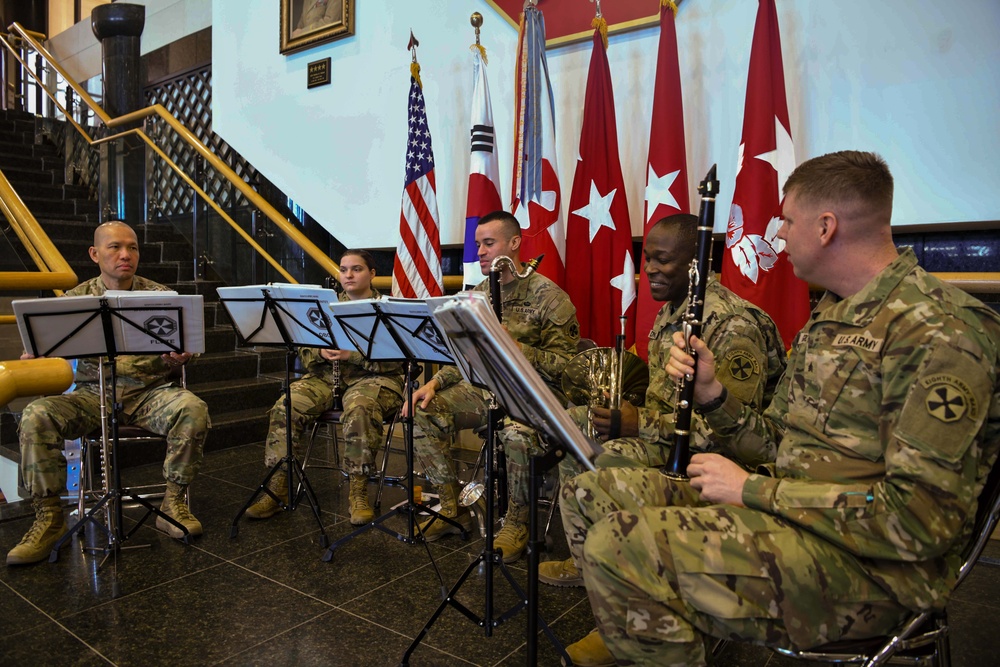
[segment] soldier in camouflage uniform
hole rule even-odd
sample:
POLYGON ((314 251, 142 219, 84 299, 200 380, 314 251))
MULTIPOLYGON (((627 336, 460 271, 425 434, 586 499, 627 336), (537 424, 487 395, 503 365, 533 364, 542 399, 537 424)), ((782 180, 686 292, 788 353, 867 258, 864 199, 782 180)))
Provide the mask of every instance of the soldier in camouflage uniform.
MULTIPOLYGON (((384 418, 398 411, 402 403, 403 385, 403 369, 400 363, 369 362, 357 351, 310 348, 301 348, 298 355, 307 374, 291 384, 292 426, 293 449, 298 457, 303 453, 301 441, 304 430, 324 412, 333 408, 336 393, 340 391, 343 410, 341 421, 345 444, 344 467, 349 476, 350 523, 363 526, 373 520, 374 513, 369 503, 367 486, 382 435, 384 418)), ((343 288, 339 301, 381 298, 381 294, 370 285, 375 273, 373 256, 366 250, 347 250, 341 257, 339 282, 343 288)), ((265 447, 265 466, 272 467, 287 453, 285 401, 281 396, 270 411, 270 424, 265 447)), ((266 519, 277 513, 288 500, 287 472, 283 470, 273 475, 268 485, 271 494, 264 493, 245 513, 253 519, 266 519)))
MULTIPOLYGON (((575 664, 617 664, 703 665, 705 635, 804 649, 825 643, 888 634, 913 611, 943 608, 956 581, 961 551, 969 540, 979 494, 1000 447, 1000 316, 978 301, 921 270, 911 249, 898 254, 890 234, 892 176, 878 155, 848 151, 811 159, 796 169, 785 184, 784 224, 779 233, 798 276, 828 289, 793 345, 788 367, 766 412, 757 414, 715 379, 713 354, 701 340, 691 339, 698 356, 695 400, 717 437, 743 448, 777 447, 776 461, 752 474, 716 454, 694 454, 687 470, 691 483, 674 482, 657 471, 618 468, 583 474, 564 485, 563 518, 571 548, 580 559, 599 630, 570 648, 575 664)), ((677 333, 667 372, 676 378, 696 370, 677 333)))
MULTIPOLYGON (((649 333, 649 362, 650 380, 645 396, 645 406, 637 408, 622 400, 620 437, 604 443, 605 452, 594 462, 600 467, 632 466, 657 467, 664 465, 670 456, 674 436, 675 382, 666 375, 666 364, 672 333, 681 330, 682 318, 688 307, 689 267, 697 249, 697 215, 677 214, 659 220, 649 231, 644 244, 645 266, 653 299, 664 303, 649 333)), ((761 411, 769 404, 775 387, 785 368, 786 354, 777 327, 768 315, 726 288, 712 275, 709 279, 705 301, 702 334, 717 358, 724 360, 717 370, 719 379, 731 393, 756 410, 761 411)), ((711 428, 696 414, 692 417, 690 446, 695 451, 718 451, 750 467, 773 460, 775 451, 731 451, 712 438, 711 428)), ((578 566, 570 559, 540 563, 538 580, 556 586, 583 586, 578 566)), ((610 431, 610 413, 609 409, 578 406, 569 411, 583 430, 589 417, 600 438, 606 440, 610 431)), ((584 470, 571 456, 559 463, 560 479, 564 480, 584 470)))
MULTIPOLYGON (((458 430, 486 425, 488 407, 486 393, 462 380, 458 368, 450 366, 442 369, 426 384, 412 393, 417 408, 414 417, 414 452, 428 479, 438 487, 442 506, 441 513, 467 529, 473 525, 469 509, 457 506, 458 480, 447 453, 448 441, 458 430)), ((536 273, 520 280, 505 267, 500 279, 503 308, 503 324, 522 352, 554 392, 561 396, 561 375, 566 364, 576 351, 579 335, 575 308, 566 294, 550 280, 536 273)), ((503 526, 493 544, 503 551, 504 562, 513 562, 524 552, 527 542, 529 457, 539 452, 537 436, 533 430, 508 419, 499 434, 506 453, 510 500, 503 526)), ((483 216, 475 232, 479 261, 484 275, 488 274, 493 260, 499 256, 508 256, 520 267, 520 226, 512 215, 502 210, 483 216)), ((431 541, 459 532, 457 526, 432 518, 420 527, 426 540, 431 541)), ((489 291, 489 279, 476 286, 476 291, 489 291)))
MULTIPOLYGON (((77 366, 75 391, 66 394, 38 399, 24 409, 19 429, 22 478, 35 506, 36 520, 19 544, 8 553, 7 565, 43 561, 66 529, 59 498, 66 491, 67 471, 63 448, 65 440, 78 438, 98 428, 101 424, 97 361, 81 358, 77 366)), ((117 357, 117 400, 122 403, 121 423, 133 424, 167 437, 167 450, 162 471, 168 486, 160 509, 196 536, 202 534, 202 526, 190 512, 185 500, 187 485, 194 479, 202 459, 204 441, 210 424, 207 407, 201 399, 172 382, 171 374, 190 359, 190 353, 172 353, 161 355, 124 355, 117 357)), ((112 220, 95 229, 94 244, 89 250, 90 257, 100 267, 101 275, 66 292, 67 296, 102 295, 108 290, 167 290, 164 286, 135 275, 139 254, 136 233, 125 223, 112 220)), ((183 537, 183 531, 159 517, 155 524, 174 538, 183 537)))

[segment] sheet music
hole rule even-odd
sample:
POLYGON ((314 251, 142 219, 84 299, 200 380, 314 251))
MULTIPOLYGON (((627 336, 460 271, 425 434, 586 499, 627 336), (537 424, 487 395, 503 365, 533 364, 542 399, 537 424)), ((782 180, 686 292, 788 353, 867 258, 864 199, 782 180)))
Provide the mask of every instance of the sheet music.
POLYGON ((204 304, 202 295, 181 295, 173 291, 116 291, 110 290, 105 293, 110 305, 118 310, 120 316, 114 317, 115 335, 119 354, 137 351, 144 353, 166 353, 177 351, 199 354, 205 352, 204 321, 204 304))
POLYGON ((324 307, 332 301, 336 302, 339 297, 335 291, 314 285, 269 284, 218 288, 217 292, 236 329, 246 344, 284 345, 288 342, 305 347, 338 348, 343 346, 343 341, 324 307), (290 341, 285 341, 276 320, 267 308, 264 298, 265 291, 274 299, 278 314, 289 335, 290 341))
POLYGON ((109 291, 103 296, 73 296, 47 299, 17 300, 12 303, 25 350, 36 356, 72 358, 105 355, 109 352, 100 310, 102 299, 106 299, 112 311, 111 327, 116 353, 159 354, 175 351, 198 353, 204 352, 204 308, 202 295, 182 295, 169 291, 109 291))
POLYGON ((43 356, 69 358, 103 355, 107 353, 102 321, 96 310, 100 307, 100 297, 90 296, 65 296, 67 297, 23 300, 13 300, 12 306, 24 350, 37 357, 43 356))
POLYGON ((345 337, 350 342, 350 346, 345 345, 340 349, 350 349, 355 348, 370 361, 405 361, 408 357, 387 327, 382 324, 373 304, 384 305, 388 300, 365 299, 360 300, 329 303, 329 309, 335 324, 335 335, 345 337))
MULTIPOLYGON (((445 334, 457 360, 464 359, 473 370, 481 376, 511 418, 538 431, 546 442, 563 444, 589 469, 594 470, 592 461, 602 451, 599 445, 587 439, 570 417, 565 408, 519 349, 516 343, 497 320, 485 294, 474 292, 462 296, 449 298, 436 308, 433 315, 445 334)), ((467 380, 472 381, 460 360, 459 366, 467 380)))
POLYGON ((422 300, 393 298, 386 299, 380 306, 382 312, 400 332, 406 334, 403 341, 413 359, 427 362, 452 365, 456 363, 445 337, 438 327, 432 316, 432 310, 451 297, 443 298, 439 297, 422 300))

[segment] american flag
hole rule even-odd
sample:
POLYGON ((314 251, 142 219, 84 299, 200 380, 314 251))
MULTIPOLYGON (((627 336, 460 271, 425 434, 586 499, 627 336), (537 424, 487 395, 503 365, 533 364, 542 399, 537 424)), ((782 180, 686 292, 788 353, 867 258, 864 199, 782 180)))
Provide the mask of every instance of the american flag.
POLYGON ((406 171, 400 218, 400 239, 394 264, 392 293, 395 297, 424 298, 443 295, 438 209, 437 205, 433 154, 418 66, 414 63, 411 72, 408 117, 408 138, 405 163, 406 171))

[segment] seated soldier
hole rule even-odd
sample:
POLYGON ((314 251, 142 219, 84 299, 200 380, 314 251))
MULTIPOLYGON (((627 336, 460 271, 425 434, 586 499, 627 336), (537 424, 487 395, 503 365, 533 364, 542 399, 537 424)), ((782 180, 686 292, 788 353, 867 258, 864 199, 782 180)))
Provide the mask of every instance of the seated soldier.
MULTIPOLYGON (((437 486, 441 501, 441 514, 454 520, 468 530, 473 526, 470 509, 458 505, 458 480, 447 453, 448 441, 460 429, 486 425, 488 410, 486 392, 462 380, 457 367, 447 365, 427 383, 413 392, 414 412, 414 452, 428 479, 437 486)), ((561 378, 564 367, 576 350, 579 334, 576 311, 567 294, 546 277, 534 273, 521 280, 505 266, 500 278, 503 307, 503 326, 517 343, 521 351, 555 393, 561 396, 561 378)), ((509 563, 519 558, 526 548, 528 535, 529 456, 539 452, 537 434, 531 429, 507 419, 499 435, 505 449, 510 500, 503 527, 495 537, 494 546, 503 552, 504 561, 509 563)), ((494 258, 506 255, 520 268, 521 227, 514 217, 504 211, 496 211, 481 218, 476 229, 476 241, 481 271, 488 276, 494 258)), ((460 531, 454 525, 433 517, 419 527, 426 540, 433 541, 460 531)), ((489 279, 476 286, 476 291, 488 291, 489 279)))
MULTIPOLYGON (((97 361, 82 358, 77 365, 75 390, 66 394, 38 399, 24 409, 19 429, 22 477, 35 509, 36 520, 22 539, 7 555, 7 565, 35 563, 46 559, 54 545, 67 530, 59 497, 66 492, 67 471, 63 448, 65 440, 78 438, 98 428, 101 422, 97 361)), ((117 378, 116 399, 122 403, 121 421, 167 437, 167 449, 163 470, 167 488, 160 509, 185 527, 193 537, 202 534, 202 525, 191 513, 186 503, 186 489, 195 476, 202 459, 204 442, 209 426, 208 408, 200 398, 173 383, 170 373, 191 359, 190 353, 171 353, 162 355, 123 355, 117 357, 117 378)), ((111 220, 97 227, 89 254, 100 269, 100 275, 66 292, 67 296, 102 295, 108 290, 168 290, 164 286, 135 275, 139 257, 137 235, 126 223, 111 220)), ((183 531, 159 517, 155 525, 175 539, 183 537, 183 531)))
MULTIPOLYGON (((375 518, 369 502, 367 486, 382 436, 384 418, 397 411, 402 403, 403 388, 402 363, 368 362, 358 351, 311 348, 301 348, 298 354, 307 374, 291 384, 292 428, 293 451, 300 457, 302 453, 301 439, 305 428, 324 412, 332 408, 337 392, 342 392, 343 413, 341 423, 345 442, 344 467, 349 476, 349 509, 351 525, 365 525, 375 518)), ((339 281, 343 289, 339 301, 381 298, 381 294, 370 285, 376 274, 373 257, 367 250, 345 250, 340 261, 339 281)), ((272 468, 287 453, 285 401, 281 396, 271 409, 269 430, 265 446, 265 465, 272 468)), ((246 515, 254 519, 268 519, 282 508, 269 494, 263 494, 247 510, 246 515)), ((284 503, 288 502, 287 470, 280 470, 271 478, 267 487, 284 503)))
MULTIPOLYGON (((635 465, 654 467, 665 465, 670 456, 674 432, 675 382, 666 375, 666 362, 672 334, 680 329, 688 306, 689 268, 697 249, 697 215, 677 214, 659 220, 649 231, 644 244, 645 266, 653 299, 664 303, 649 333, 649 359, 650 379, 643 407, 637 408, 626 401, 621 402, 620 431, 615 438, 604 443, 605 452, 595 463, 600 467, 635 465)), ((723 286, 713 273, 709 278, 703 314, 703 337, 719 359, 718 377, 728 390, 757 410, 765 408, 784 369, 786 356, 781 337, 771 318, 758 307, 744 300, 723 286)), ((710 427, 697 415, 692 415, 691 448, 697 451, 719 451, 750 466, 773 460, 773 449, 761 451, 729 451, 714 439, 710 427)), ((576 564, 570 559, 540 563, 538 580, 556 586, 582 586, 583 582, 576 564)), ((610 413, 609 409, 578 406, 571 409, 571 414, 583 429, 588 415, 599 438, 607 441, 610 434, 610 413)), ((568 456, 559 466, 561 481, 582 471, 582 467, 568 456)))
POLYGON ((953 587, 976 512, 976 501, 1000 447, 1000 316, 979 301, 921 270, 912 251, 897 252, 890 230, 893 179, 883 159, 871 153, 843 151, 800 164, 784 185, 783 225, 779 233, 797 276, 827 290, 793 345, 787 369, 766 412, 757 414, 716 379, 714 354, 703 342, 692 336, 698 366, 680 347, 683 337, 676 333, 667 372, 676 379, 696 372, 694 399, 717 438, 743 448, 777 447, 776 461, 752 474, 719 454, 694 454, 687 469, 690 483, 672 480, 656 470, 614 468, 585 473, 565 483, 562 494, 564 524, 571 549, 581 564, 598 630, 567 649, 577 665, 622 664, 705 665, 705 636, 803 649, 834 642, 889 634, 913 612, 943 608, 953 587))

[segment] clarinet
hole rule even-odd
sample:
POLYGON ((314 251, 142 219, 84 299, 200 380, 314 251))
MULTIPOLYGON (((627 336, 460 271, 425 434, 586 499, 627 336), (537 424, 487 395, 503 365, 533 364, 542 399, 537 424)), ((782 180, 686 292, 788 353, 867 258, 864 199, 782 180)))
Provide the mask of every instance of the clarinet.
MULTIPOLYGON (((338 411, 343 411, 341 384, 341 366, 339 358, 330 361, 332 369, 331 374, 332 402, 331 410, 338 411)), ((334 281, 333 290, 339 295, 342 293, 343 289, 339 282, 334 281)))
MULTIPOLYGON (((682 319, 681 329, 683 333, 686 353, 692 356, 697 356, 689 343, 692 336, 701 336, 708 276, 711 268, 711 252, 715 202, 719 184, 716 175, 716 165, 713 165, 698 188, 701 195, 696 256, 689 269, 688 307, 682 319)), ((690 458, 690 431, 692 417, 695 373, 680 378, 676 385, 675 427, 673 448, 668 461, 663 468, 664 474, 676 480, 687 480, 686 471, 690 458)))

